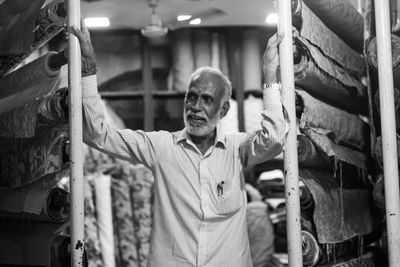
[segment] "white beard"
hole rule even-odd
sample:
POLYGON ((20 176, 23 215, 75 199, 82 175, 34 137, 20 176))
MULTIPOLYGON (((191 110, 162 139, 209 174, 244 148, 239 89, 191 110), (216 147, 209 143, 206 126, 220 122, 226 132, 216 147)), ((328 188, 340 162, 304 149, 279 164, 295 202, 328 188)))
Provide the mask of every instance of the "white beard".
POLYGON ((190 125, 190 124, 187 120, 186 112, 184 109, 184 123, 188 133, 192 135, 202 137, 202 136, 206 136, 212 132, 216 127, 220 119, 220 114, 221 110, 218 111, 216 115, 209 120, 207 124, 198 127, 190 125))

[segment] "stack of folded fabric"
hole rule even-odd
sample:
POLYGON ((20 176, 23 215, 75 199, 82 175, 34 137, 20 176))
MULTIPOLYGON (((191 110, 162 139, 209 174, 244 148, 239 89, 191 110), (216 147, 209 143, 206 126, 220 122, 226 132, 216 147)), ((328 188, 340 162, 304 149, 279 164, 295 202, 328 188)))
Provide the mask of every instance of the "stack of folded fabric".
POLYGON ((301 190, 301 197, 303 253, 304 266, 329 266, 336 262, 348 262, 353 257, 357 257, 365 244, 359 240, 374 231, 382 222, 382 214, 375 206, 372 193, 373 184, 370 180, 370 127, 367 119, 369 110, 368 90, 362 81, 367 77, 367 66, 363 55, 364 39, 363 18, 348 0, 335 1, 331 0, 301 0, 292 2, 294 27, 298 30, 294 33, 295 59, 296 113, 300 135, 298 135, 298 157, 300 178, 305 186, 301 190), (351 21, 350 27, 346 21, 351 21))

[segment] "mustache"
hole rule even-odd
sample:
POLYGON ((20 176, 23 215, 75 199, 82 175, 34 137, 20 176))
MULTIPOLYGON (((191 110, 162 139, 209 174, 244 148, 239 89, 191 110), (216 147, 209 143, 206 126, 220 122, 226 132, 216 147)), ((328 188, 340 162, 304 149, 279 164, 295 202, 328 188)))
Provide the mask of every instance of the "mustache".
POLYGON ((195 116, 200 117, 206 120, 208 120, 206 114, 203 112, 197 112, 187 111, 189 112, 184 112, 186 113, 185 116, 186 117, 191 116, 195 116))

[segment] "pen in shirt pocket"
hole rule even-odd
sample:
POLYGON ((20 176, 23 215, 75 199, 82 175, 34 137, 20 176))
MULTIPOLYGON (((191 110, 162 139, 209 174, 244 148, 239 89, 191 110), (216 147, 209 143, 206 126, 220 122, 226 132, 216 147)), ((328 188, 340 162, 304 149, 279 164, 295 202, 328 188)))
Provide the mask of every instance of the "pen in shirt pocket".
POLYGON ((222 196, 224 192, 224 181, 221 181, 221 182, 217 184, 217 192, 218 196, 222 196))

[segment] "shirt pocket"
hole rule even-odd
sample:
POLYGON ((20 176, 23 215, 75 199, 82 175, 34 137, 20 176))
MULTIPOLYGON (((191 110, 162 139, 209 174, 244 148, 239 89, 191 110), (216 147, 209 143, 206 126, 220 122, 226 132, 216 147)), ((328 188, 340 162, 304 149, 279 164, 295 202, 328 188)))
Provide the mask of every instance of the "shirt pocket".
POLYGON ((215 190, 214 199, 215 199, 214 203, 215 205, 216 213, 220 215, 231 215, 239 211, 242 205, 242 193, 240 189, 240 184, 238 180, 237 182, 229 181, 224 183, 223 189, 222 193, 218 194, 218 190, 215 190))

